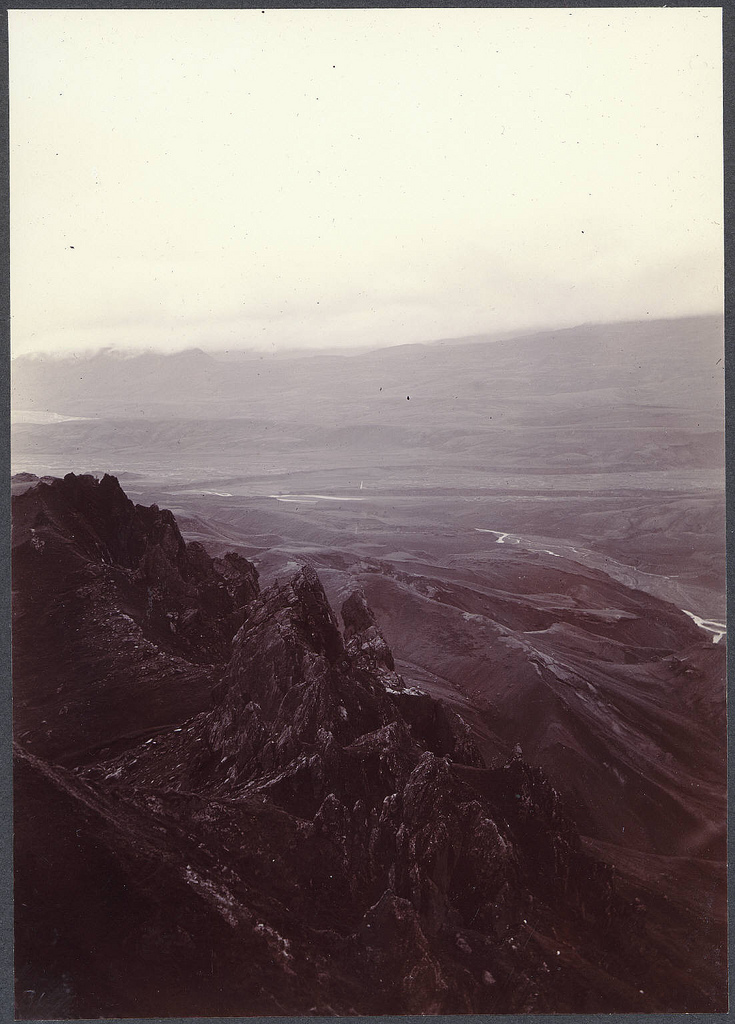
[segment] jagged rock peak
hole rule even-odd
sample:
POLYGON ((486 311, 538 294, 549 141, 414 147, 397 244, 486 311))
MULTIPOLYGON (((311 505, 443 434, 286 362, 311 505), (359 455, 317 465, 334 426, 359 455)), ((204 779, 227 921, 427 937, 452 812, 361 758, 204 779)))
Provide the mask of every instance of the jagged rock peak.
POLYGON ((374 614, 370 608, 364 595, 361 591, 356 590, 351 593, 341 606, 341 614, 345 629, 344 635, 347 640, 354 635, 362 632, 377 624, 374 614))
POLYGON ((345 628, 346 649, 356 667, 380 674, 385 684, 397 689, 403 689, 403 681, 395 672, 395 665, 392 652, 377 624, 375 617, 362 591, 354 591, 342 604, 341 615, 345 628))
POLYGON ((114 509, 132 511, 134 507, 133 503, 125 493, 117 477, 106 473, 98 480, 93 474, 80 474, 68 473, 61 479, 53 479, 46 483, 42 481, 36 486, 43 487, 49 487, 63 493, 73 499, 75 503, 83 507, 83 503, 91 502, 98 507, 108 506, 110 510, 114 509))
POLYGON ((303 715, 307 703, 306 694, 315 681, 323 679, 344 658, 344 647, 337 623, 317 574, 310 566, 305 566, 286 582, 277 582, 263 592, 250 606, 247 619, 233 640, 232 657, 221 683, 213 692, 215 703, 221 706, 219 714, 229 715, 226 708, 257 701, 268 721, 282 713, 284 697, 295 690, 289 699, 298 703, 289 713, 303 715))
POLYGON ((134 505, 125 494, 116 478, 106 474, 99 482, 93 475, 68 473, 63 479, 55 478, 40 481, 13 499, 13 528, 14 546, 22 542, 27 531, 32 536, 43 531, 43 545, 34 545, 41 552, 49 541, 65 547, 67 552, 83 559, 106 563, 114 562, 125 568, 134 568, 145 549, 146 539, 134 505))
POLYGON ((284 596, 289 610, 289 622, 301 641, 314 652, 323 655, 332 663, 343 655, 344 645, 337 621, 329 603, 320 579, 312 566, 306 564, 283 586, 278 584, 264 595, 264 605, 273 608, 283 604, 284 596))
MULTIPOLYGON (((100 480, 98 485, 103 491, 114 492, 120 492, 126 497, 117 477, 111 474, 105 473, 100 480)), ((92 475, 93 481, 95 479, 92 475)))
POLYGON ((259 591, 257 569, 239 554, 212 559, 198 542, 186 544, 171 510, 133 504, 114 476, 69 475, 40 482, 13 497, 13 570, 18 593, 14 614, 16 725, 20 733, 33 734, 37 750, 55 758, 66 752, 78 757, 97 732, 95 742, 176 720, 209 705, 211 689, 231 655, 231 640, 248 615, 248 608, 259 591), (55 714, 39 710, 39 680, 48 680, 55 714), (44 644, 38 625, 49 617, 55 631, 44 644), (89 686, 94 712, 83 689, 89 686))
MULTIPOLYGON (((155 504, 145 506, 131 502, 115 476, 105 473, 99 481, 94 475, 68 473, 63 478, 46 478, 13 499, 14 546, 23 542, 25 531, 32 537, 42 532, 44 544, 49 540, 86 561, 117 565, 124 569, 132 569, 153 580, 174 570, 184 582, 201 580, 215 573, 233 585, 247 578, 247 591, 251 599, 257 591, 257 570, 246 560, 233 552, 222 559, 212 559, 198 542, 185 543, 173 512, 155 504)), ((35 543, 35 550, 43 550, 43 546, 35 543)))
POLYGON ((62 478, 52 478, 47 482, 39 481, 38 488, 49 488, 65 493, 71 498, 88 500, 101 499, 111 504, 133 508, 133 504, 122 488, 117 477, 106 473, 99 479, 91 474, 82 474, 68 473, 62 478))
MULTIPOLYGON (((228 764, 228 780, 236 785, 265 771, 285 770, 302 780, 308 777, 309 801, 322 793, 323 769, 316 764, 296 766, 297 759, 317 755, 326 762, 342 762, 341 783, 347 785, 352 800, 365 794, 362 781, 354 790, 354 780, 367 772, 369 762, 382 779, 402 776, 424 749, 468 765, 484 765, 463 721, 428 695, 405 687, 402 679, 392 670, 393 658, 362 595, 349 602, 360 614, 361 623, 374 623, 344 644, 321 583, 311 566, 303 568, 287 582, 271 586, 250 606, 247 620, 234 639, 232 658, 213 695, 215 705, 206 727, 207 747, 216 752, 220 765, 228 764), (362 765, 349 781, 347 764, 353 757, 362 765)), ((227 785, 218 766, 215 770, 216 785, 227 785)))

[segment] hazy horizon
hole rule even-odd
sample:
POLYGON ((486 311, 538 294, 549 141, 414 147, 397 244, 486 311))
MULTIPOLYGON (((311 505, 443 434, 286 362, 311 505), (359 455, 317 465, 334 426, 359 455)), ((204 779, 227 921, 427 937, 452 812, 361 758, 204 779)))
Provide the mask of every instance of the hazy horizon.
POLYGON ((717 8, 632 9, 442 9, 309 11, 44 10, 10 12, 12 354, 120 351, 363 349, 476 335, 563 329, 581 324, 721 314, 723 278, 721 12, 717 8))
POLYGON ((99 345, 72 351, 56 348, 43 351, 14 352, 11 359, 90 359, 108 355, 123 360, 146 356, 172 356, 196 353, 217 358, 251 356, 255 357, 272 356, 279 359, 332 355, 349 357, 363 355, 383 349, 403 348, 407 345, 428 346, 498 343, 516 338, 520 340, 602 327, 641 324, 647 321, 666 323, 684 320, 722 320, 724 330, 724 311, 634 320, 627 318, 597 322, 544 325, 534 328, 489 332, 421 339, 409 342, 355 345, 344 347, 324 345, 320 346, 266 349, 262 347, 240 345, 227 348, 186 344, 164 349, 142 344, 129 346, 99 345))

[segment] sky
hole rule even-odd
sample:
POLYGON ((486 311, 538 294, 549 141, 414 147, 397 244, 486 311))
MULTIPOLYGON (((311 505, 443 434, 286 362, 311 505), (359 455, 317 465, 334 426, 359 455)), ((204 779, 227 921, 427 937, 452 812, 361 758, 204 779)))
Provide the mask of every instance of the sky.
POLYGON ((176 350, 194 346, 212 350, 376 347, 483 333, 721 311, 723 298, 721 11, 715 8, 517 9, 414 9, 386 10, 10 10, 11 338, 13 353, 78 353, 101 348, 176 350))

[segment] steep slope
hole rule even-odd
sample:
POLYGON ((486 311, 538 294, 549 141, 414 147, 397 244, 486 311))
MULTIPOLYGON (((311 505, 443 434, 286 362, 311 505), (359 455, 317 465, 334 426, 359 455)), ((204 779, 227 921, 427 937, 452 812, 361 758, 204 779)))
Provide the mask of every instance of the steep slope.
POLYGON ((96 748, 162 725, 176 723, 208 705, 214 665, 222 667, 229 656, 231 638, 245 617, 247 605, 258 592, 257 573, 249 562, 235 554, 212 560, 199 543, 185 543, 170 511, 132 505, 115 478, 106 476, 101 480, 69 474, 62 480, 40 483, 13 499, 13 562, 14 717, 15 735, 32 751, 46 757, 78 759, 96 748))
POLYGON ((488 756, 503 756, 519 741, 527 755, 543 767, 573 803, 578 824, 588 835, 652 852, 725 858, 725 648, 702 639, 702 634, 680 610, 645 594, 624 587, 599 572, 559 558, 533 560, 510 553, 486 562, 483 573, 454 562, 442 570, 415 562, 378 562, 351 573, 380 617, 403 674, 438 694, 449 694, 479 717, 488 756))
MULTIPOLYGON (((563 800, 539 768, 528 765, 519 749, 488 768, 466 724, 440 701, 405 682, 363 593, 352 591, 342 605, 342 630, 316 573, 309 566, 257 595, 252 567, 240 565, 238 605, 213 562, 194 549, 195 571, 168 514, 127 504, 116 483, 71 478, 21 494, 19 586, 64 578, 70 591, 88 586, 92 567, 109 569, 111 588, 128 581, 137 597, 158 586, 158 615, 143 623, 157 652, 179 641, 160 625, 181 610, 180 578, 200 614, 207 655, 229 646, 226 667, 214 661, 197 665, 211 705, 153 727, 145 739, 116 733, 116 749, 63 753, 65 764, 50 764, 54 739, 25 726, 16 754, 16 969, 19 1018, 182 1015, 578 1012, 715 1010, 724 1008, 724 933, 716 911, 703 930, 685 903, 667 905, 632 869, 622 879, 583 843, 563 800), (203 597, 217 581, 228 627, 216 635, 203 597), (230 641, 232 616, 242 622, 230 641)), ((118 673, 116 721, 126 721, 124 691, 133 706, 142 702, 139 662, 122 657, 115 638, 94 634, 118 673)), ((85 617, 52 634, 62 664, 80 651, 75 633, 85 617)), ((41 680, 38 706, 63 706, 71 680, 63 677, 59 696, 41 680)), ((29 705, 34 678, 25 665, 20 689, 29 705)), ((37 643, 45 647, 47 619, 38 620, 37 643)), ((28 606, 20 601, 21 627, 28 628, 28 606)), ((91 723, 112 733, 108 718, 91 723)))

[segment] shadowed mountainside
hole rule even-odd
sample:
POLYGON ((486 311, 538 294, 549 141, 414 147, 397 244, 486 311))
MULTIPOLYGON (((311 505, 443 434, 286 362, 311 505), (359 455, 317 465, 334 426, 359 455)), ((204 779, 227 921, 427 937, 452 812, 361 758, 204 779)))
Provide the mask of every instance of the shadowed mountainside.
MULTIPOLYGON (((563 604, 529 584, 525 593, 502 593, 498 574, 481 589, 464 589, 465 611, 494 658, 487 675, 497 706, 478 707, 473 725, 404 674, 376 617, 358 586, 345 596, 341 629, 316 572, 308 566, 261 591, 254 566, 240 556, 211 559, 199 545, 185 544, 170 512, 132 505, 115 480, 69 477, 34 485, 15 499, 16 771, 16 965, 19 1018, 177 1015, 576 1012, 722 1010, 726 1002, 722 894, 714 860, 690 863, 688 892, 665 891, 632 851, 625 870, 607 865, 604 838, 583 840, 563 797, 519 748, 504 753, 501 747, 530 714, 590 735, 627 726, 615 748, 638 758, 645 725, 619 675, 591 684, 586 713, 581 675, 602 655, 617 665, 643 645, 658 666, 676 655, 680 636, 698 651, 696 628, 676 610, 593 574, 574 583, 576 602, 563 604), (529 689, 529 669, 514 668, 501 652, 536 666, 537 690, 529 689), (591 644, 578 682, 571 677, 574 656, 591 644), (486 746, 495 728, 505 735, 494 757, 486 746), (522 627, 531 627, 531 647, 518 649, 522 627), (594 696, 603 685, 610 708, 594 696), (531 710, 543 689, 545 706, 531 710), (109 628, 122 615, 122 632, 109 628)), ((652 705, 667 701, 668 676, 636 680, 652 705)), ((400 601, 420 600, 420 585, 408 574, 384 581, 403 589, 400 601)), ((651 731, 683 728, 681 720, 662 713, 651 731)), ((427 619, 437 654, 449 629, 427 619)), ((644 761, 630 760, 631 783, 644 761)), ((456 603, 461 590, 454 582, 447 599, 456 603)))
POLYGON ((231 638, 243 621, 246 606, 257 592, 257 570, 238 554, 212 560, 198 542, 185 543, 170 511, 133 505, 114 477, 68 477, 50 481, 19 495, 13 502, 14 725, 18 738, 32 751, 57 759, 81 754, 122 736, 170 723, 207 706, 210 681, 229 659, 231 638))

